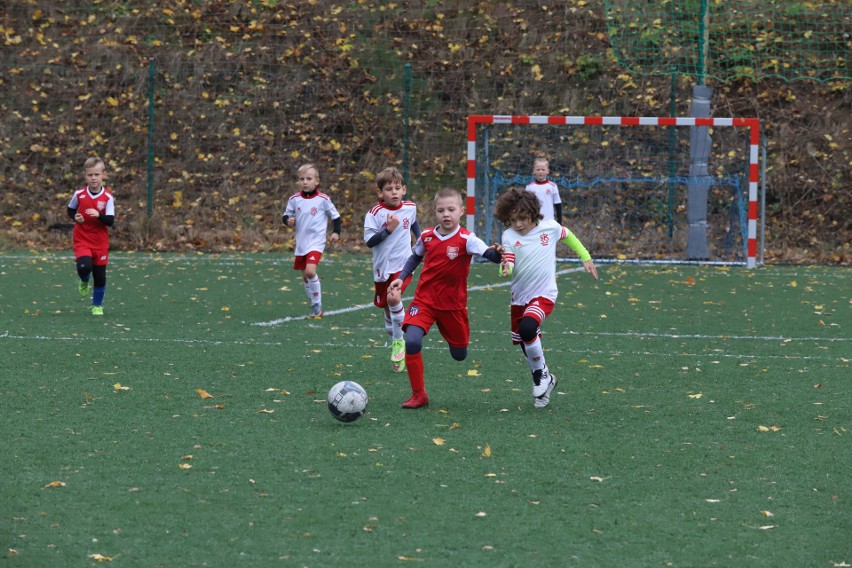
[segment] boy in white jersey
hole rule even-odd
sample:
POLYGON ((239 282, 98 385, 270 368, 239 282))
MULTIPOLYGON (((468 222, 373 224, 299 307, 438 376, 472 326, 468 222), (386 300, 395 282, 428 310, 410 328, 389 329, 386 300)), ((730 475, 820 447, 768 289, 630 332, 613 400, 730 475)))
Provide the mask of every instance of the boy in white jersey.
POLYGON ((538 198, 541 204, 540 210, 543 220, 554 220, 561 225, 562 211, 561 199, 557 184, 548 179, 549 171, 549 161, 543 157, 538 157, 534 159, 533 168, 533 174, 534 178, 533 182, 527 185, 525 189, 535 194, 538 198))
MULTIPOLYGON (((401 373, 405 368, 405 346, 402 327, 404 316, 404 308, 400 294, 388 295, 388 286, 399 274, 411 254, 411 234, 417 239, 422 232, 416 218, 416 206, 414 202, 403 199, 407 191, 401 172, 395 167, 387 167, 376 176, 378 202, 372 206, 365 216, 364 227, 364 241, 371 250, 373 258, 373 275, 375 292, 374 305, 384 310, 385 328, 391 340, 391 361, 393 370, 401 373)), ((411 280, 411 275, 403 283, 401 293, 407 286, 411 280)))
POLYGON ((301 270, 306 294, 309 300, 311 312, 309 318, 321 318, 323 314, 321 285, 316 271, 326 244, 326 236, 328 220, 332 220, 333 228, 329 241, 334 242, 338 241, 341 230, 341 217, 329 197, 319 190, 319 171, 311 164, 304 164, 298 170, 298 183, 300 191, 289 198, 282 219, 285 225, 296 228, 294 269, 301 270))
POLYGON ((511 299, 511 331, 513 344, 520 344, 529 364, 533 379, 532 390, 535 408, 543 408, 549 404, 551 394, 558 380, 548 371, 541 343, 541 323, 552 313, 558 293, 555 274, 556 246, 559 240, 569 246, 582 260, 585 271, 597 279, 597 270, 588 252, 579 240, 565 227, 553 220, 542 220, 541 205, 534 193, 514 188, 500 196, 495 206, 495 217, 508 227, 502 235, 503 258, 500 268, 500 276, 512 276, 511 299))

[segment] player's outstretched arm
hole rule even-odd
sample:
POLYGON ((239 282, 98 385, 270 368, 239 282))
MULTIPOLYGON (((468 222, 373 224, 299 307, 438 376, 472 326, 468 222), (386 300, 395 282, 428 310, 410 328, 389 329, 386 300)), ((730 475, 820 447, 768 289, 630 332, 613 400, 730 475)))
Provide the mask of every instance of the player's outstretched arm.
POLYGON ((591 259, 583 261, 583 266, 586 272, 592 275, 596 281, 598 279, 598 275, 596 267, 593 261, 591 259))

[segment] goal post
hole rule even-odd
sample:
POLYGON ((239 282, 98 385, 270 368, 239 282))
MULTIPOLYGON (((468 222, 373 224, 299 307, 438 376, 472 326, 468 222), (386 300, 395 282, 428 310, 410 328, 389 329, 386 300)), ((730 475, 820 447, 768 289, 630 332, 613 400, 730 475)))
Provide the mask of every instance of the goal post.
POLYGON ((577 234, 597 260, 742 265, 752 268, 763 262, 762 232, 758 242, 758 227, 763 225, 761 199, 765 188, 761 160, 761 128, 757 118, 482 115, 469 115, 467 129, 467 226, 487 241, 498 240, 503 227, 493 218, 493 205, 501 193, 511 187, 523 187, 532 182, 532 164, 535 157, 546 157, 550 164, 550 180, 557 184, 562 200, 563 223, 577 234), (702 138, 691 135, 698 126, 710 129, 710 146, 704 176, 691 175, 690 146, 702 138), (687 238, 695 238, 695 225, 707 224, 707 258, 687 258, 687 238), (702 187, 708 191, 699 192, 705 202, 700 204, 687 188, 702 187))

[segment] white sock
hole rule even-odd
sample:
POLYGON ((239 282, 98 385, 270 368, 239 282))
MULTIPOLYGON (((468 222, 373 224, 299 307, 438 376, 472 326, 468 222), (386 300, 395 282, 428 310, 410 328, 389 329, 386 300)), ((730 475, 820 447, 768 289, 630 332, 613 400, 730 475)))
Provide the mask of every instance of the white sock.
POLYGON ((393 338, 393 325, 390 317, 386 312, 384 315, 384 324, 388 337, 393 338))
POLYGON ((540 338, 537 336, 533 342, 523 344, 530 369, 534 372, 545 368, 545 360, 540 338))
POLYGON ((402 326, 404 318, 404 305, 401 303, 396 306, 390 306, 390 318, 392 327, 391 334, 392 339, 395 340, 403 339, 403 331, 402 326))
POLYGON ((320 304, 322 300, 321 284, 318 276, 315 276, 305 283, 305 288, 309 301, 311 305, 320 304))

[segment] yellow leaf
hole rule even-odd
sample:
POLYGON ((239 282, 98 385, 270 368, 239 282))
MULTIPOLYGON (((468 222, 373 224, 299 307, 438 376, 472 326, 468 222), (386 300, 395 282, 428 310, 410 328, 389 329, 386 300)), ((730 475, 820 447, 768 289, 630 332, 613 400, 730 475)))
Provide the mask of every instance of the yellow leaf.
POLYGON ((697 394, 692 394, 688 395, 689 398, 694 399, 698 399, 702 398, 703 394, 701 393, 695 393, 697 394))
POLYGON ((432 440, 435 445, 439 445, 440 446, 445 444, 445 440, 443 438, 437 437, 432 440))
POLYGON ((451 423, 450 429, 456 429, 460 428, 460 424, 458 423, 453 423, 452 425, 451 423))
POLYGON ((487 478, 492 478, 497 476, 497 474, 493 473, 487 473, 483 476, 487 478))
POLYGON ((258 411, 258 413, 262 413, 271 414, 275 412, 275 410, 273 409, 262 409, 258 411))
POLYGON ((798 286, 797 281, 794 280, 789 283, 790 286, 794 288, 798 286))
POLYGON ((767 517, 773 517, 774 515, 770 511, 766 510, 763 510, 759 512, 764 516, 767 517))
POLYGON ((111 106, 115 107, 119 106, 119 100, 111 96, 106 99, 108 104, 111 106))
POLYGON ((761 425, 758 426, 758 431, 765 432, 771 431, 770 430, 768 427, 761 425))
POLYGON ((477 370, 473 369, 474 370, 468 370, 467 373, 468 376, 479 376, 479 374, 477 370))
POLYGON ((486 444, 482 455, 485 457, 491 457, 492 454, 491 449, 489 444, 486 444))
POLYGON ((130 387, 124 386, 119 383, 117 383, 113 385, 114 390, 119 391, 125 391, 130 390, 130 387))
POLYGON ((189 454, 181 456, 182 461, 183 460, 189 460, 193 459, 193 455, 189 454))
POLYGON ((53 481, 44 486, 44 488, 62 487, 66 487, 66 483, 62 481, 53 481))
POLYGON ((476 513, 475 517, 479 517, 481 518, 486 516, 487 515, 486 513, 481 511, 481 512, 476 513))
POLYGON ((225 311, 226 312, 230 310, 231 309, 227 306, 223 306, 221 309, 221 311, 225 311))
POLYGON ((88 555, 88 558, 90 558, 93 560, 100 562, 108 562, 112 561, 112 557, 105 556, 101 554, 97 553, 88 555))
POLYGON ((200 388, 196 388, 195 391, 199 394, 202 399, 207 399, 214 398, 214 396, 210 394, 205 390, 200 388))
POLYGON ((181 469, 187 470, 192 468, 192 465, 188 463, 181 463, 177 466, 181 469))

